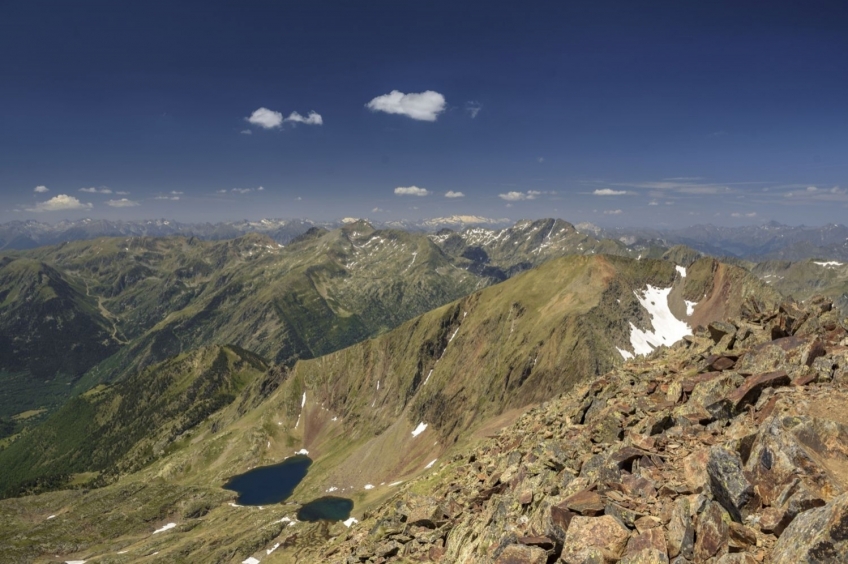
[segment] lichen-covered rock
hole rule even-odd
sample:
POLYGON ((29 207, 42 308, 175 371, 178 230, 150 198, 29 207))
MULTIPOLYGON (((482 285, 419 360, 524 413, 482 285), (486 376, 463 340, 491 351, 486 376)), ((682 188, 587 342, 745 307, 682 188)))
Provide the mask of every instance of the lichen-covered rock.
POLYGON ((728 552, 729 530, 729 517, 718 502, 709 501, 704 511, 698 516, 695 537, 694 555, 696 561, 703 562, 713 557, 719 557, 728 552))
POLYGON ((570 562, 569 558, 575 558, 586 549, 599 549, 605 558, 614 561, 619 559, 622 555, 626 546, 630 533, 624 526, 611 516, 605 515, 600 517, 586 517, 578 516, 573 518, 567 532, 561 556, 566 562, 570 562))
POLYGON ((744 475, 741 460, 737 454, 717 445, 711 449, 707 466, 707 472, 709 476, 711 490, 714 497, 728 512, 736 522, 742 522, 742 509, 751 501, 754 492, 751 484, 744 475))
POLYGON ((807 511, 797 516, 784 532, 775 546, 772 555, 772 563, 777 564, 813 564, 844 563, 848 557, 848 494, 843 494, 824 506, 807 511))
POLYGON ((691 559, 693 554, 694 542, 694 529, 690 515, 690 505, 688 499, 684 497, 680 497, 675 501, 673 511, 668 525, 667 542, 668 555, 673 558, 679 555, 691 559))
POLYGON ((548 557, 548 552, 538 547, 514 544, 506 547, 495 560, 495 564, 546 564, 548 557))

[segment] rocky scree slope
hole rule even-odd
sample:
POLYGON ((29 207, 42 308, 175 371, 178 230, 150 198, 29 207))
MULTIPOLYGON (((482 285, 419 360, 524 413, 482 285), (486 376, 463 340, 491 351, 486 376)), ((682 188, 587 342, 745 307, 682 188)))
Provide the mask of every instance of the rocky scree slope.
POLYGON ((803 305, 786 301, 776 311, 762 312, 753 307, 734 321, 712 323, 669 349, 627 363, 591 383, 533 409, 472 452, 457 455, 428 475, 404 486, 393 498, 311 556, 317 562, 486 562, 499 564, 709 562, 718 564, 771 562, 780 564, 845 562, 848 548, 848 320, 840 320, 830 301, 819 297, 803 305))

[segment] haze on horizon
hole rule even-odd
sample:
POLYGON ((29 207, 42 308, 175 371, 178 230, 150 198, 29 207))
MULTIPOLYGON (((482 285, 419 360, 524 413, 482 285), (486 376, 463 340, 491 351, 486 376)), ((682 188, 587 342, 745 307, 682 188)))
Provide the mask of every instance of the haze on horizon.
POLYGON ((193 1, 132 4, 85 0, 72 4, 39 0, 11 0, 0 8, 0 222, 28 219, 50 222, 87 217, 113 219, 166 218, 190 222, 284 217, 329 220, 349 216, 385 221, 465 214, 510 219, 552 217, 607 226, 680 227, 693 224, 742 225, 774 220, 791 225, 844 222, 848 205, 848 6, 843 2, 625 2, 449 3, 243 2, 237 6, 193 1))

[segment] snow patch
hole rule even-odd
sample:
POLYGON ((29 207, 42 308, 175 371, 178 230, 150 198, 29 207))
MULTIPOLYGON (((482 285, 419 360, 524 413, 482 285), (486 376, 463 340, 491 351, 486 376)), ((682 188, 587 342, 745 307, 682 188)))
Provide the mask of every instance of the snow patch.
POLYGON ((345 526, 349 528, 351 526, 356 523, 358 523, 357 519, 353 517, 351 517, 346 520, 342 522, 345 526))
POLYGON ((426 429, 428 425, 426 423, 422 422, 411 432, 411 433, 413 437, 417 437, 420 434, 426 429))
POLYGON ((177 526, 176 523, 169 523, 158 529, 153 532, 153 534, 155 534, 169 530, 174 528, 177 526))
POLYGON ((393 487, 399 485, 403 483, 403 481, 397 481, 395 482, 391 483, 390 482, 389 487, 393 487))
POLYGON ((65 564, 85 564, 86 562, 86 560, 73 560, 69 561, 65 561, 65 564))
POLYGON ((428 469, 432 467, 436 462, 439 459, 433 459, 432 461, 427 464, 424 468, 424 469, 428 469))
POLYGON ((241 564, 259 564, 260 562, 259 560, 254 557, 249 557, 241 562, 243 563, 241 564))
POLYGON ((332 486, 326 490, 327 493, 331 493, 339 490, 338 489, 338 488, 334 486, 332 486))
POLYGON ((628 351, 620 348, 616 347, 616 349, 621 355, 624 359, 624 360, 628 360, 634 358, 634 355, 628 351))
POLYGON ((843 266, 843 263, 842 263, 835 261, 830 261, 822 262, 814 261, 813 260, 814 264, 827 268, 828 267, 836 267, 843 266))
POLYGON ((269 549, 266 549, 266 555, 269 555, 275 551, 279 547, 281 543, 276 543, 274 546, 269 549))
POLYGON ((429 380, 433 372, 433 369, 431 369, 428 374, 422 386, 426 384, 429 380))
POLYGON ((53 519, 57 516, 55 515, 51 515, 47 517, 47 520, 53 519))
POLYGON ((374 489, 375 486, 371 484, 366 484, 364 487, 365 490, 369 490, 374 489))
POLYGON ((687 316, 692 316, 694 312, 694 308, 699 304, 697 302, 687 301, 689 300, 684 300, 686 307, 687 316))
POLYGON ((682 266, 677 265, 675 268, 682 278, 685 278, 687 274, 686 268, 682 266))
POLYGON ((306 399, 306 393, 304 392, 303 394, 301 408, 305 407, 306 399))
POLYGON ((643 331, 630 322, 631 331, 630 339, 634 352, 638 355, 650 354, 657 346, 670 345, 687 335, 691 333, 691 329, 686 323, 675 318, 668 306, 668 297, 672 288, 658 288, 648 285, 642 296, 634 292, 637 299, 650 315, 653 331, 643 331))
POLYGON ((305 449, 301 449, 297 451, 294 453, 297 455, 309 455, 309 451, 305 449))

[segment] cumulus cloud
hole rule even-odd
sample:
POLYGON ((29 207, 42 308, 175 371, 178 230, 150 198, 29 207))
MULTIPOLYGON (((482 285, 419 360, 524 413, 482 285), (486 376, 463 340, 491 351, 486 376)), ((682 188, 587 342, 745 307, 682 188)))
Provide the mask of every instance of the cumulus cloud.
POLYGON ((376 207, 371 210, 372 213, 383 213, 387 212, 387 210, 377 207, 376 207))
POLYGON ((467 101, 465 108, 468 113, 472 119, 476 118, 479 113, 482 109, 482 105, 476 101, 467 101))
POLYGON ((603 214, 610 215, 619 215, 623 213, 624 212, 620 209, 617 209, 613 210, 604 210, 603 214))
MULTIPOLYGON (((323 119, 321 115, 314 111, 310 111, 306 117, 295 111, 288 116, 284 118, 282 113, 262 107, 253 112, 246 120, 252 124, 265 129, 273 129, 282 127, 284 123, 299 123, 309 125, 323 125, 323 119)), ((249 129, 243 130, 240 133, 249 135, 253 133, 249 129)))
POLYGON ((158 200, 170 200, 175 201, 180 200, 180 196, 170 196, 164 195, 162 196, 157 196, 153 199, 158 200))
POLYGON ((45 193, 49 191, 49 190, 45 185, 40 185, 35 187, 33 191, 36 193, 45 193))
POLYGON ((261 107, 253 112, 246 120, 252 124, 265 129, 271 129, 280 127, 283 122, 283 114, 279 112, 271 110, 265 107, 261 107))
POLYGON ((420 93, 412 93, 406 94, 394 89, 391 93, 376 97, 365 106, 374 112, 379 111, 391 114, 404 115, 416 120, 427 121, 435 121, 445 108, 445 99, 443 95, 434 91, 427 91, 420 93))
POLYGON ((117 200, 110 200, 105 203, 111 207, 123 208, 126 207, 132 207, 140 205, 139 202, 133 201, 126 198, 122 198, 117 200))
POLYGON ((608 188, 598 189, 594 190, 593 194, 597 196, 614 196, 625 195, 629 193, 625 190, 616 190, 608 188))
POLYGON ((26 208, 26 211, 35 212, 41 212, 88 209, 92 208, 92 203, 81 203, 76 197, 60 194, 44 202, 40 202, 31 208, 26 208))
POLYGON ((114 193, 117 195, 128 195, 131 193, 127 191, 118 191, 114 193))
POLYGON ((416 187, 418 186, 411 186, 409 187, 396 187, 394 190, 394 194, 399 195, 413 196, 417 196, 421 197, 429 195, 431 193, 427 189, 416 187))
POLYGON ((445 197, 448 198, 461 198, 465 197, 464 193, 460 191, 449 191, 445 193, 445 197))
POLYGON ((112 190, 106 187, 97 188, 93 187, 87 188, 82 188, 78 191, 89 193, 112 194, 112 190))
POLYGON ((511 201, 529 200, 533 200, 544 193, 544 192, 533 190, 529 190, 525 192, 511 191, 503 194, 499 194, 499 197, 504 200, 511 201))
POLYGON ((252 130, 248 129, 246 129, 240 131, 240 134, 247 135, 252 135, 252 130))
POLYGON ((227 190, 225 189, 220 189, 216 191, 216 193, 221 194, 226 194, 227 192, 227 190))
POLYGON ((313 111, 310 111, 307 117, 302 116, 302 115, 295 111, 294 111, 283 121, 288 122, 300 123, 310 125, 323 125, 323 120, 321 115, 313 111))
POLYGON ((248 193, 253 191, 253 189, 251 188, 235 188, 231 189, 231 192, 242 194, 248 193))

